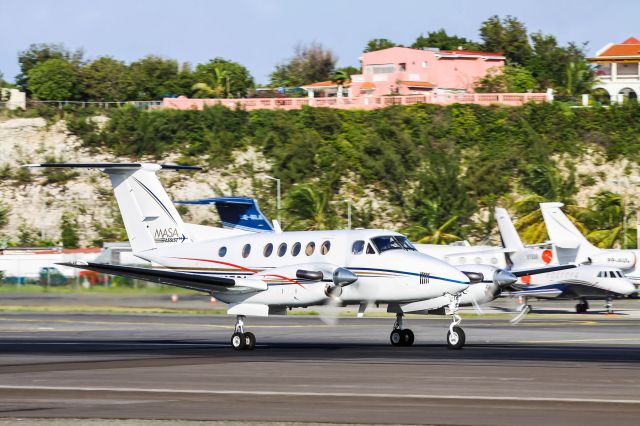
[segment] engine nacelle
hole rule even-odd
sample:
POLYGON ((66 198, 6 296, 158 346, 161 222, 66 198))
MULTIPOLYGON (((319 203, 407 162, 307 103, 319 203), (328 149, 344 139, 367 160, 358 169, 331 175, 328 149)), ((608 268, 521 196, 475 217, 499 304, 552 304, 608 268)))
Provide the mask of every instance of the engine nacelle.
POLYGON ((609 250, 587 257, 591 264, 596 265, 607 266, 622 269, 628 269, 634 267, 636 263, 636 255, 633 251, 627 250, 609 250))

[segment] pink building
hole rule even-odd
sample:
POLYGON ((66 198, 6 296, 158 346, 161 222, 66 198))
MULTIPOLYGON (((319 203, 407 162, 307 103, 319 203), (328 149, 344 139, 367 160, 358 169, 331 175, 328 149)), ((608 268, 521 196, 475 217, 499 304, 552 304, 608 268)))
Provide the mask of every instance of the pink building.
MULTIPOLYGON (((424 50, 401 47, 395 47, 387 49, 365 53, 361 56, 362 74, 351 76, 351 81, 345 85, 343 94, 348 97, 377 96, 392 94, 405 95, 422 94, 426 92, 473 93, 476 81, 485 76, 490 68, 503 68, 505 58, 501 53, 455 50, 440 50, 436 49, 424 50)), ((316 83, 302 87, 309 92, 309 97, 339 95, 339 87, 334 83, 329 81, 316 83)))

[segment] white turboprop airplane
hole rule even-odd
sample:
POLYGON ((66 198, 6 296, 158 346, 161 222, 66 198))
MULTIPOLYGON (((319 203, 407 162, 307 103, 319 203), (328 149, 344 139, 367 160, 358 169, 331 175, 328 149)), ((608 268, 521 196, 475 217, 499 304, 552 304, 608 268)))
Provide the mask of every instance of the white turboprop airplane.
MULTIPOLYGON (((584 264, 580 264, 576 268, 521 277, 517 283, 511 286, 514 290, 508 294, 525 297, 524 313, 531 311, 531 306, 526 303, 526 299, 530 297, 542 299, 573 299, 581 301, 576 306, 576 312, 583 313, 588 310, 588 300, 607 300, 606 307, 610 313, 613 309, 611 301, 613 297, 626 296, 636 291, 632 282, 623 275, 620 269, 611 266, 607 267, 584 264)), ((553 262, 558 263, 561 256, 551 254, 544 256, 544 250, 528 248, 524 246, 506 210, 502 208, 496 208, 496 217, 503 242, 510 255, 511 260, 516 264, 526 261, 532 261, 536 262, 538 258, 546 262, 553 262), (541 253, 539 257, 530 255, 532 249, 541 253)), ((552 245, 552 252, 557 249, 552 245)))
POLYGON ((414 338, 412 331, 404 328, 403 315, 409 312, 421 313, 447 306, 452 316, 447 339, 448 348, 459 349, 465 344, 465 336, 457 314, 461 293, 470 287, 470 279, 466 274, 446 263, 416 251, 406 237, 398 233, 382 230, 355 230, 251 233, 243 230, 218 228, 189 224, 183 222, 155 173, 161 169, 193 170, 197 167, 138 163, 69 164, 57 163, 30 164, 35 167, 97 168, 109 175, 133 252, 137 256, 160 267, 145 268, 94 263, 66 264, 74 267, 177 286, 208 293, 229 305, 228 313, 237 317, 231 344, 236 349, 254 349, 256 340, 254 334, 244 330, 245 316, 263 316, 285 314, 288 308, 322 305, 335 298, 343 304, 359 304, 362 313, 369 303, 388 303, 398 317, 389 338, 394 345, 412 345, 414 338))
POLYGON ((633 281, 636 286, 640 285, 640 249, 603 249, 596 247, 587 240, 561 209, 565 204, 557 202, 539 203, 551 243, 555 246, 560 258, 568 262, 585 263, 618 268, 622 270, 626 277, 633 281))

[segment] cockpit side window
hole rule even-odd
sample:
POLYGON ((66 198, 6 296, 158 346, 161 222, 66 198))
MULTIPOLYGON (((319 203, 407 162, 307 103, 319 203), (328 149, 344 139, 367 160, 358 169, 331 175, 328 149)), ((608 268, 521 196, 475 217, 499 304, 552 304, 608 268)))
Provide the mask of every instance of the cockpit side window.
POLYGON ((599 273, 598 271, 597 277, 601 278, 603 274, 603 273, 601 270, 599 273))
POLYGON ((367 243, 367 248, 366 253, 369 254, 376 254, 376 252, 370 242, 368 245, 367 243))
POLYGON ((621 271, 617 271, 617 275, 619 278, 623 278, 623 275, 621 271))
POLYGON ((357 240, 359 241, 355 241, 352 246, 352 254, 357 255, 363 254, 365 243, 363 240, 357 240))
POLYGON ((371 239, 378 251, 380 253, 390 250, 400 250, 413 251, 417 250, 411 244, 406 237, 402 236, 396 236, 393 235, 389 236, 385 236, 375 237, 371 239))

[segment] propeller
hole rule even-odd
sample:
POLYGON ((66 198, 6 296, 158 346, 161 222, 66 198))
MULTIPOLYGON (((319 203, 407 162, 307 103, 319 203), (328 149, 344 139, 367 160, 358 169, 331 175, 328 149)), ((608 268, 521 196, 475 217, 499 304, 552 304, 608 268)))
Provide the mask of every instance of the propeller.
MULTIPOLYGON (((350 285, 357 281, 358 276, 348 269, 341 267, 337 267, 331 273, 331 282, 325 286, 325 294, 327 297, 320 314, 320 319, 327 325, 336 325, 338 320, 339 312, 339 308, 343 306, 343 302, 340 298, 343 287, 350 285)), ((325 274, 321 271, 313 271, 300 269, 295 272, 297 277, 303 279, 308 279, 314 281, 319 281, 323 280, 325 274)))

